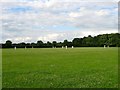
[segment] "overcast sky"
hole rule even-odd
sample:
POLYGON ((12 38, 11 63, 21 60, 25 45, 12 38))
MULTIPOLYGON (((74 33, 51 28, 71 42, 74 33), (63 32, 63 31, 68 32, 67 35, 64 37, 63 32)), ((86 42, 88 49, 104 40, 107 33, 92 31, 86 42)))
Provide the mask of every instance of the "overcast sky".
POLYGON ((13 40, 11 41, 15 43, 22 42, 37 42, 37 40, 41 40, 45 42, 50 41, 54 41, 54 40, 58 41, 62 41, 66 39, 71 41, 73 38, 78 37, 82 37, 90 35, 94 36, 100 34, 113 33, 117 33, 118 31, 118 18, 118 0, 85 0, 74 0, 74 3, 73 0, 10 0, 1 0, 0 11, 3 14, 0 14, 0 21, 2 21, 2 26, 1 28, 2 32, 0 30, 0 34, 2 33, 2 41, 0 37, 0 41, 4 42, 7 40, 13 40))

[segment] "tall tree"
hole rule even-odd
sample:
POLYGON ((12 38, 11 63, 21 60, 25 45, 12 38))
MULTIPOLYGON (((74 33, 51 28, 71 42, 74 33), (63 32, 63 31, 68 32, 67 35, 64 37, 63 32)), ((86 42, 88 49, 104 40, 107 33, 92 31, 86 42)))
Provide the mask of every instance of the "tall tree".
POLYGON ((12 46, 12 41, 8 40, 7 40, 5 44, 6 48, 11 48, 12 46))
POLYGON ((64 46, 68 46, 68 42, 69 44, 68 40, 64 40, 63 44, 64 46))
POLYGON ((53 47, 56 47, 57 43, 58 42, 54 41, 52 43, 53 47))
POLYGON ((73 46, 77 47, 82 46, 82 38, 74 38, 72 42, 73 46))
POLYGON ((43 42, 40 40, 41 41, 37 41, 37 45, 38 47, 42 47, 43 46, 43 42))
POLYGON ((52 43, 48 41, 47 42, 47 46, 50 47, 52 46, 52 43))

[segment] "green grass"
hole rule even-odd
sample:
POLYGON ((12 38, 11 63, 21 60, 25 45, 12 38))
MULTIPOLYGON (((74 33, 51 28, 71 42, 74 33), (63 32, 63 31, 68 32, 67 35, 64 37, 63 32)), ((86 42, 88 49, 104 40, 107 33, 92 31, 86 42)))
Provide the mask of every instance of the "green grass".
POLYGON ((51 48, 43 49, 18 49, 17 50, 11 49, 3 49, 3 54, 2 52, 3 59, 2 63, 3 71, 3 78, 2 76, 3 82, 3 88, 54 88, 116 88, 118 84, 118 48, 84 48, 64 49, 57 48, 55 49, 51 48))

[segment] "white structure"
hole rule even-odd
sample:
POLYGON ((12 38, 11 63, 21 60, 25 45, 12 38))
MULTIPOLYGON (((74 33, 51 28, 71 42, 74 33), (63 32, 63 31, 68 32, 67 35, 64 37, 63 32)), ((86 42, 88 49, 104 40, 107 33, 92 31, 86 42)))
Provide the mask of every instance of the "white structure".
POLYGON ((64 46, 61 47, 64 48, 64 46))
POLYGON ((26 50, 26 45, 25 48, 26 50))
POLYGON ((71 47, 74 48, 74 46, 71 47))
POLYGON ((104 45, 104 48, 106 48, 106 45, 104 45))
POLYGON ((66 48, 67 50, 67 45, 66 48))
POLYGON ((16 46, 14 48, 16 51, 16 46))

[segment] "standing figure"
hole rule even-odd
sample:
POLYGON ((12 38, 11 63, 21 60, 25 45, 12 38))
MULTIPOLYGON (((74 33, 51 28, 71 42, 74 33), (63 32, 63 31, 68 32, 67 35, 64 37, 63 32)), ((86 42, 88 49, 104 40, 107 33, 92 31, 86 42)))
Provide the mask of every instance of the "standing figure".
POLYGON ((74 48, 73 45, 72 48, 74 48))
POLYGON ((14 48, 16 51, 16 46, 14 48))
POLYGON ((106 45, 104 45, 104 48, 106 48, 106 45))
POLYGON ((67 45, 66 48, 67 50, 67 45))

